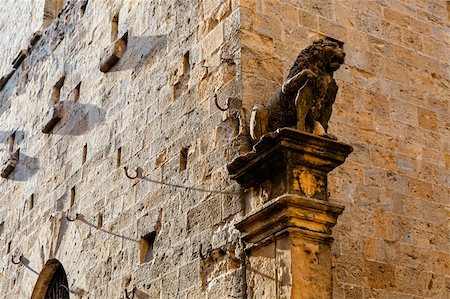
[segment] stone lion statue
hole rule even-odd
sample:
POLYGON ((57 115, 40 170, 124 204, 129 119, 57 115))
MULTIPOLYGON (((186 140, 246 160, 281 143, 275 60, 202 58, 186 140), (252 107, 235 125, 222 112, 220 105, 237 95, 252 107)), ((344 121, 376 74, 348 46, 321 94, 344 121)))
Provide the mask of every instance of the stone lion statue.
POLYGON ((252 110, 250 122, 250 134, 253 141, 258 141, 262 135, 283 127, 291 127, 320 136, 335 139, 335 137, 327 133, 328 125, 338 88, 332 73, 337 70, 344 61, 345 54, 340 44, 336 41, 329 39, 320 39, 302 51, 297 58, 281 88, 278 89, 266 106, 258 104, 252 110))

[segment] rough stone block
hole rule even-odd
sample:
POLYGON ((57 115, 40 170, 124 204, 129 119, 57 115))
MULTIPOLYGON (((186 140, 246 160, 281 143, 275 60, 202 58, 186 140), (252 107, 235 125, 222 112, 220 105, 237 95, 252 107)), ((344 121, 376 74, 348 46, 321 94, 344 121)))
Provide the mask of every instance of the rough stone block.
POLYGON ((17 165, 19 161, 20 151, 21 150, 16 150, 16 151, 10 154, 6 161, 4 161, 2 166, 1 175, 2 178, 6 178, 10 175, 17 165))
POLYGON ((28 50, 24 49, 23 49, 21 50, 20 50, 16 57, 12 62, 13 68, 17 69, 26 57, 27 53, 28 55, 28 50))
POLYGON ((42 132, 48 134, 49 134, 56 125, 61 119, 63 116, 64 111, 62 103, 58 103, 50 108, 44 117, 44 124, 42 128, 42 132))
POLYGON ((102 57, 100 60, 100 70, 105 73, 109 71, 123 56, 127 46, 128 37, 128 33, 125 33, 122 37, 115 41, 112 45, 107 48, 105 48, 103 52, 102 57))

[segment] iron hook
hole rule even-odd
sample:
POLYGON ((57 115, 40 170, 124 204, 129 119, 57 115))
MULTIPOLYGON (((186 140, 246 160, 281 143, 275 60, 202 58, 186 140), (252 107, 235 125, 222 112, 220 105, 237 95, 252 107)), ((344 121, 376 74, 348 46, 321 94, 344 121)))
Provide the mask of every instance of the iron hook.
POLYGON ((67 214, 66 212, 65 218, 68 220, 66 221, 73 222, 78 219, 79 215, 80 214, 76 213, 74 218, 69 218, 68 212, 67 214))
POLYGON ((14 259, 14 255, 11 256, 11 262, 16 265, 21 264, 22 262, 23 255, 22 254, 19 256, 19 260, 17 263, 14 259))
POLYGON ((138 178, 142 178, 143 176, 143 172, 142 168, 138 167, 137 167, 135 171, 136 173, 136 175, 134 176, 130 176, 128 172, 128 167, 125 166, 124 168, 126 177, 133 180, 134 179, 138 178))
POLYGON ((216 94, 214 96, 215 100, 215 104, 218 109, 224 112, 228 110, 229 108, 229 107, 227 104, 226 108, 224 108, 220 107, 219 103, 218 102, 218 98, 216 94))

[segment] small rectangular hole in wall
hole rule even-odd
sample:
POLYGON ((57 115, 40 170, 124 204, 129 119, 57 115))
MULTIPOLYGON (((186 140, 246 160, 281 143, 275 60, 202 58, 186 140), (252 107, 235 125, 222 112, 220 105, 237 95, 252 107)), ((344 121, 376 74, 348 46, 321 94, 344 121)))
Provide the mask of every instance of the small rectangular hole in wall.
POLYGON ((180 152, 179 165, 179 171, 183 171, 186 170, 187 166, 188 154, 189 147, 183 147, 180 152))
POLYGON ((70 208, 72 208, 74 206, 76 193, 75 186, 71 188, 70 197, 70 208))
POLYGON ((154 243, 156 236, 156 232, 152 232, 148 234, 142 237, 141 236, 140 245, 140 263, 143 263, 148 262, 152 260, 154 255, 153 252, 154 243))
POLYGON ((102 228, 103 224, 103 215, 102 213, 98 213, 97 218, 97 229, 98 229, 102 228))
POLYGON ((35 198, 34 200, 34 194, 31 194, 30 199, 29 197, 29 202, 28 206, 29 210, 32 210, 34 207, 35 201, 34 203, 35 198))
POLYGON ((120 146, 116 151, 116 168, 119 168, 121 165, 121 159, 122 151, 120 146))
POLYGON ((82 158, 82 164, 84 164, 86 162, 87 158, 87 145, 86 143, 83 147, 82 158))
POLYGON ((88 0, 87 0, 81 5, 80 10, 80 16, 83 17, 86 11, 86 8, 88 4, 88 0))
POLYGON ((190 69, 190 55, 189 50, 188 53, 187 51, 183 57, 183 74, 185 74, 189 73, 190 69))
POLYGON ((7 253, 8 255, 11 251, 11 245, 12 241, 9 241, 7 245, 7 253))
POLYGON ((111 23, 111 41, 115 41, 117 39, 118 35, 119 17, 119 13, 116 13, 113 17, 111 23))
POLYGON ((8 139, 8 145, 9 151, 11 154, 14 150, 15 144, 16 132, 15 132, 11 134, 8 139))
POLYGON ((64 84, 65 77, 63 77, 58 80, 58 81, 54 86, 52 90, 52 100, 53 104, 55 104, 59 103, 60 99, 60 97, 61 89, 64 84))
POLYGON ((1 222, 0 225, 0 238, 2 236, 4 229, 4 222, 1 222))
POLYGON ((78 102, 80 95, 81 81, 74 89, 72 93, 72 101, 74 102, 78 102))

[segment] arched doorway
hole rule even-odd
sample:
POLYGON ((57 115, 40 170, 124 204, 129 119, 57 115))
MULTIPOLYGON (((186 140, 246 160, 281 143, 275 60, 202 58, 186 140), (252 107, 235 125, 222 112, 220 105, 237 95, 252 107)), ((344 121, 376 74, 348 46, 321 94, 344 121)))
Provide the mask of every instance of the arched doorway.
POLYGON ((64 269, 62 265, 58 260, 52 259, 47 262, 41 272, 32 293, 31 299, 69 299, 69 289, 67 277, 64 269))

